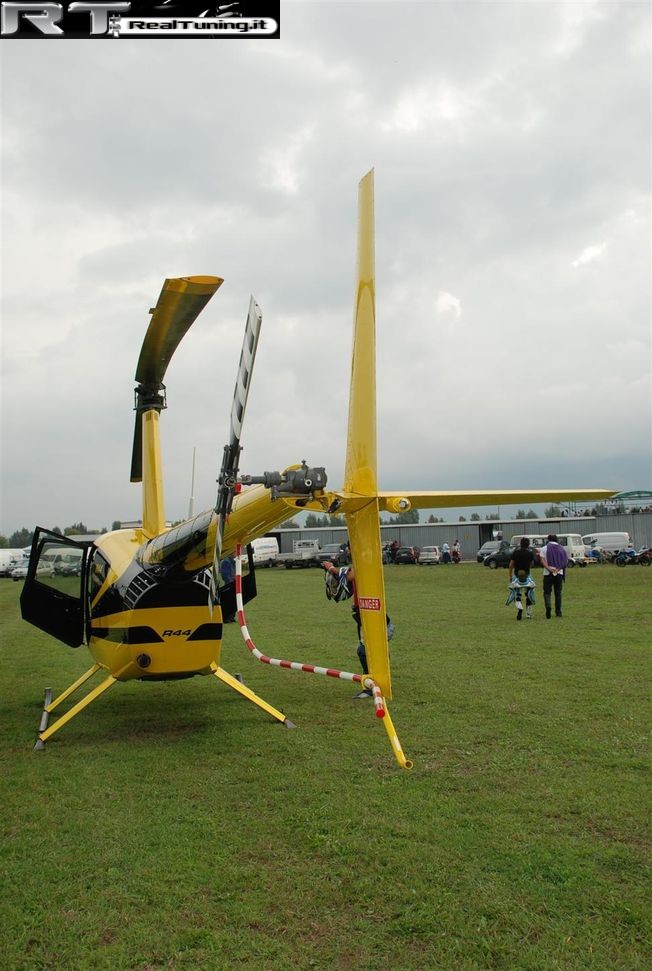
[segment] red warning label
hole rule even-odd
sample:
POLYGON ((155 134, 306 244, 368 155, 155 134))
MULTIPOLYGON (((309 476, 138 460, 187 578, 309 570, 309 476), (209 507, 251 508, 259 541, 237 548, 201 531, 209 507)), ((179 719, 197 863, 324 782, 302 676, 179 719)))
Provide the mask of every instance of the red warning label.
POLYGON ((379 598, 365 598, 361 597, 359 600, 359 605, 361 609, 369 610, 380 611, 381 607, 381 602, 379 598))

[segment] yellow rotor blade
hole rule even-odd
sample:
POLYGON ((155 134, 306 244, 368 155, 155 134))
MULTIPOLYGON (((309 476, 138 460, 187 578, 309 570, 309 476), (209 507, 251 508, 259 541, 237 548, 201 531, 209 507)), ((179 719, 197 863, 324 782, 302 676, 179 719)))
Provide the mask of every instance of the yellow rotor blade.
POLYGON ((180 342, 204 307, 223 282, 222 278, 210 276, 191 276, 193 277, 169 278, 165 280, 156 305, 150 312, 152 316, 142 347, 136 371, 136 381, 145 385, 162 383, 169 362, 180 342))
POLYGON ((379 686, 386 698, 392 698, 386 623, 386 608, 382 562, 377 493, 376 398, 375 359, 375 278, 374 213, 374 175, 372 170, 360 181, 358 199, 357 270, 347 443, 343 492, 355 495, 358 500, 347 508, 346 517, 365 648, 370 675, 379 686))
POLYGON ((344 480, 344 491, 375 497, 377 488, 376 425, 375 334, 375 258, 374 235, 374 175, 372 170, 360 181, 358 201, 357 281, 355 299, 353 346, 349 404, 347 447, 344 480))

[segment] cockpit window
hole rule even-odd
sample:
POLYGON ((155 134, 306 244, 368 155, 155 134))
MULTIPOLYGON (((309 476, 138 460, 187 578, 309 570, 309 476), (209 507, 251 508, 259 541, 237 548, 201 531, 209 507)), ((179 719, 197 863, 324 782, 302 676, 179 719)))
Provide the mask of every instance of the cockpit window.
POLYGON ((109 569, 109 565, 107 561, 99 551, 95 551, 90 567, 89 578, 89 587, 91 602, 95 597, 106 579, 109 569))

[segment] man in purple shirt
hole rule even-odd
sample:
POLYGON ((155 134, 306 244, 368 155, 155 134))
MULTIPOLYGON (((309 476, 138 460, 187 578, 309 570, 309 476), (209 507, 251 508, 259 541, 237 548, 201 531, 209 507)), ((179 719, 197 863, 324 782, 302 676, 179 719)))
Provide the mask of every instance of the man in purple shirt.
POLYGON ((555 616, 562 617, 562 595, 565 573, 568 563, 568 557, 565 549, 558 541, 557 534, 548 534, 546 545, 540 550, 540 559, 544 569, 543 580, 543 589, 546 619, 551 619, 551 594, 554 590, 555 616))

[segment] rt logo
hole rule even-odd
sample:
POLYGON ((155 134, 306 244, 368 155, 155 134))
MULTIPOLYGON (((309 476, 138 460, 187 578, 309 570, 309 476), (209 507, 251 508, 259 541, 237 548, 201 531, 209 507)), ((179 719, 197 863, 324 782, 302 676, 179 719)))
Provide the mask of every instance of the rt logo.
MULTIPOLYGON (((64 18, 64 6, 57 2, 1 2, 1 35, 9 37, 20 34, 21 22, 28 21, 39 33, 48 37, 66 37, 65 31, 58 25, 64 18)), ((79 2, 75 0, 67 5, 66 21, 70 22, 67 14, 90 13, 90 36, 106 35, 109 24, 109 14, 124 13, 130 11, 131 2, 79 2)), ((70 33, 76 36, 81 36, 77 25, 70 33)), ((32 38, 35 32, 30 31, 32 38)))

